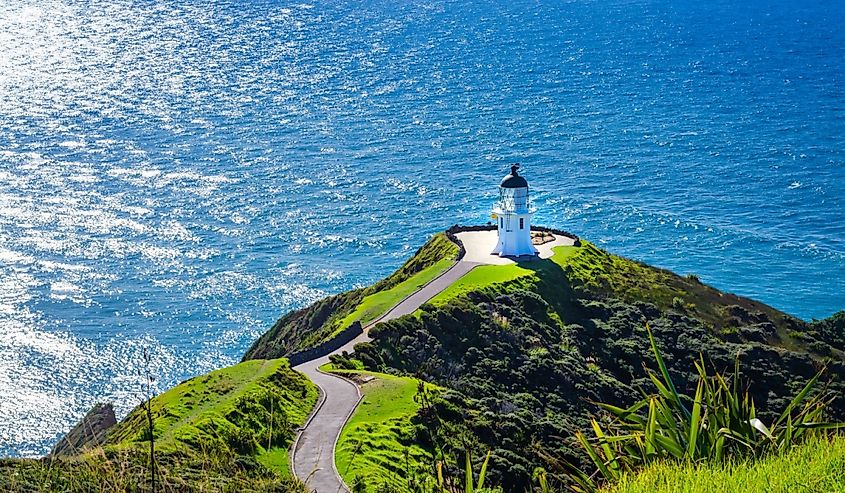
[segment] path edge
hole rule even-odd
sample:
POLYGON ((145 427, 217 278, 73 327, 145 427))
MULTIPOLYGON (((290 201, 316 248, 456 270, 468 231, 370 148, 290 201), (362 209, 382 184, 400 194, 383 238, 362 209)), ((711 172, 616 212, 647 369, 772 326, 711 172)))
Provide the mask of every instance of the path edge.
MULTIPOLYGON (((304 431, 314 418, 326 401, 326 392, 318 383, 312 382, 317 388, 319 392, 319 396, 318 401, 312 409, 305 422, 297 428, 297 433, 295 438, 291 445, 288 453, 289 459, 288 469, 292 477, 298 479, 296 475, 294 464, 295 456, 298 446, 300 438, 304 431)), ((300 373, 304 374, 302 371, 296 370, 300 373)))
MULTIPOLYGON (((395 309, 410 298, 453 270, 463 263, 476 264, 469 267, 468 272, 479 265, 472 262, 464 262, 460 253, 448 268, 404 297, 375 319, 362 328, 362 334, 368 337, 368 333, 371 328, 380 323, 395 309)), ((357 401, 344 419, 339 433, 335 436, 332 448, 332 466, 335 474, 341 484, 347 491, 351 490, 337 469, 336 458, 336 448, 343 430, 362 401, 364 397, 359 385, 348 378, 335 373, 331 373, 321 370, 318 365, 316 371, 331 376, 343 379, 354 386, 358 395, 357 401)), ((319 389, 320 399, 310 413, 306 421, 297 430, 297 434, 289 450, 289 470, 294 478, 303 481, 295 475, 295 458, 300 439, 305 430, 323 406, 327 399, 325 390, 317 382, 312 382, 319 389)), ((299 363, 298 366, 320 358, 330 356, 334 354, 340 354, 341 347, 323 356, 316 357, 310 360, 299 363)), ((428 302, 427 300, 419 306, 428 302)))
POLYGON ((407 295, 400 300, 378 317, 364 326, 364 332, 368 333, 370 329, 379 323, 391 313, 396 308, 417 293, 432 283, 444 276, 459 265, 463 261, 457 258, 449 268, 445 270, 407 295))
POLYGON ((354 413, 362 402, 364 397, 359 385, 347 377, 334 373, 324 371, 318 367, 317 371, 321 373, 343 379, 354 386, 358 394, 358 399, 345 418, 339 432, 335 437, 332 447, 332 466, 335 473, 343 486, 348 492, 352 491, 350 487, 346 483, 343 477, 339 472, 337 468, 336 455, 336 448, 343 430, 346 426, 354 413))

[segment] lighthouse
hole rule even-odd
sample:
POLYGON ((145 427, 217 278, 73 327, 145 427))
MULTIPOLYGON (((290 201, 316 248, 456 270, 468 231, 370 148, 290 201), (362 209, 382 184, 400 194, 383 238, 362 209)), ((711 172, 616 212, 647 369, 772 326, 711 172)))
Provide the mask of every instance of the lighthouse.
POLYGON ((503 257, 532 255, 539 253, 532 243, 530 224, 532 215, 530 207, 528 183, 525 178, 518 174, 519 164, 513 164, 511 168, 511 172, 502 179, 499 188, 499 198, 493 208, 493 216, 497 221, 498 240, 495 248, 491 253, 503 257))

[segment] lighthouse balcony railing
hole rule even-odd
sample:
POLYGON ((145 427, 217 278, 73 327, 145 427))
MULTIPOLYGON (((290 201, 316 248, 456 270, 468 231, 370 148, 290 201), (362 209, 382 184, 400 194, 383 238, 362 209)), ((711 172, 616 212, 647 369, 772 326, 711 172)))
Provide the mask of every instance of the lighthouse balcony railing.
POLYGON ((505 213, 503 214, 511 213, 522 214, 531 212, 531 205, 529 200, 526 198, 521 200, 507 199, 501 200, 495 203, 493 212, 498 213, 505 213))

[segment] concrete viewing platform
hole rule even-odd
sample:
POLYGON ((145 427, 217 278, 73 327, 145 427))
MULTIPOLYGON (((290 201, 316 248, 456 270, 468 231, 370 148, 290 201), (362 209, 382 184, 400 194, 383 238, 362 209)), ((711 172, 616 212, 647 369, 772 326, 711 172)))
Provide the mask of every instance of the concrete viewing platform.
MULTIPOLYGON (((466 251, 462 261, 490 265, 503 265, 514 264, 521 260, 529 260, 535 256, 509 257, 501 257, 492 253, 498 239, 498 232, 494 229, 487 231, 470 231, 460 232, 455 235, 463 244, 466 251)), ((538 256, 543 259, 550 258, 553 254, 553 248, 559 246, 573 246, 575 242, 574 238, 553 234, 554 240, 534 246, 539 250, 538 256)))

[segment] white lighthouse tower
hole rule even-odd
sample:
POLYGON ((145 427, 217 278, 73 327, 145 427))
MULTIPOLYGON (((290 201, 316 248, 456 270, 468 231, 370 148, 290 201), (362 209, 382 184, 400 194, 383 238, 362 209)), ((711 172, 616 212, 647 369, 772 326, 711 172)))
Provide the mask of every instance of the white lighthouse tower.
POLYGON ((497 220, 498 238, 497 244, 492 253, 504 257, 511 256, 536 255, 539 251, 532 245, 530 224, 532 215, 530 208, 528 182, 518 174, 519 164, 513 164, 511 168, 511 173, 503 178, 500 184, 499 199, 493 208, 494 216, 497 220))

